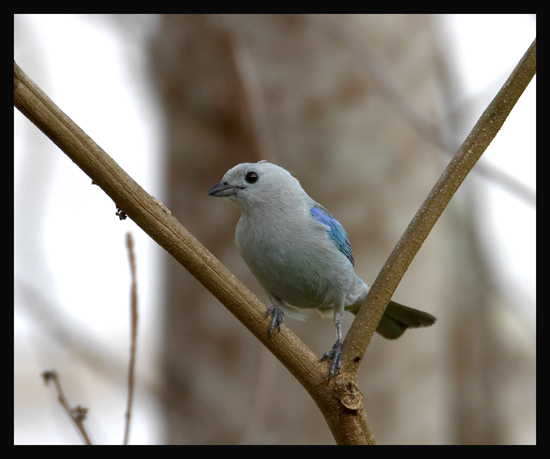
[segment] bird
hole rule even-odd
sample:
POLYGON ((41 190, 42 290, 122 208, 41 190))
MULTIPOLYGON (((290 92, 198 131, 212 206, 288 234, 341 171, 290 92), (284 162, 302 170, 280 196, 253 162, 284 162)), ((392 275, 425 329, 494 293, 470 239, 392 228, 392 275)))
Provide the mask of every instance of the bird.
MULTIPOLYGON (((237 206, 241 213, 235 232, 235 241, 240 254, 250 270, 266 293, 271 305, 267 310, 266 317, 272 316, 267 330, 270 338, 276 328, 279 333, 285 317, 304 319, 303 310, 317 309, 323 317, 333 317, 336 330, 336 341, 332 348, 322 356, 321 360, 330 360, 328 382, 340 372, 342 361, 342 327, 345 309, 356 315, 369 290, 369 286, 354 272, 354 260, 348 236, 343 227, 327 209, 312 199, 293 175, 285 169, 275 164, 263 160, 256 163, 241 163, 228 170, 220 182, 211 187, 207 194, 214 197, 224 197, 237 206)), ((407 329, 433 325, 437 319, 431 314, 390 301, 375 331, 387 339, 398 339, 407 329)))

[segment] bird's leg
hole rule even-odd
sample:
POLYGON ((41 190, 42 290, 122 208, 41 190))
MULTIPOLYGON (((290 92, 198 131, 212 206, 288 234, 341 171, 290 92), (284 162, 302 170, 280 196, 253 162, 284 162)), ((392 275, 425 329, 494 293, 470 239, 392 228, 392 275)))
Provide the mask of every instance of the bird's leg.
POLYGON ((341 315, 336 312, 335 323, 336 329, 337 339, 331 350, 324 354, 321 359, 322 360, 329 358, 332 360, 331 365, 329 371, 328 380, 330 381, 331 378, 340 373, 340 369, 342 362, 343 345, 342 344, 342 330, 341 332, 343 314, 341 315))
POLYGON ((268 329, 270 338, 276 326, 279 333, 281 326, 284 321, 284 314, 282 310, 279 306, 275 304, 268 308, 266 316, 267 317, 271 315, 271 321, 268 329))

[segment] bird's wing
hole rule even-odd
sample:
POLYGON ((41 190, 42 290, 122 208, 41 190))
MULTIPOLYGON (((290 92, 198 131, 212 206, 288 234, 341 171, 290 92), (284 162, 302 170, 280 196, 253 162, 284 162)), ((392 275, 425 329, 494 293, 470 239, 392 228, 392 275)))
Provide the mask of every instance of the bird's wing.
POLYGON ((349 240, 347 235, 342 225, 322 206, 316 203, 309 211, 315 220, 329 227, 327 233, 340 252, 344 254, 354 266, 354 261, 349 240))

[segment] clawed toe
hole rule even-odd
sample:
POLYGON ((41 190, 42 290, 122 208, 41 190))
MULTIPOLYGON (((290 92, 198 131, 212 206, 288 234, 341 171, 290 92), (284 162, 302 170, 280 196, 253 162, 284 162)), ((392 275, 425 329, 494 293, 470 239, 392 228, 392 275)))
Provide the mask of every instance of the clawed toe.
POLYGON ((331 350, 326 353, 322 356, 321 360, 331 359, 331 365, 329 371, 328 378, 329 382, 331 378, 340 373, 340 369, 342 362, 342 358, 343 346, 341 340, 337 339, 331 350))
POLYGON ((281 326, 284 321, 284 316, 283 312, 279 306, 273 305, 267 311, 266 317, 271 316, 271 321, 268 330, 270 338, 276 326, 279 333, 281 326))

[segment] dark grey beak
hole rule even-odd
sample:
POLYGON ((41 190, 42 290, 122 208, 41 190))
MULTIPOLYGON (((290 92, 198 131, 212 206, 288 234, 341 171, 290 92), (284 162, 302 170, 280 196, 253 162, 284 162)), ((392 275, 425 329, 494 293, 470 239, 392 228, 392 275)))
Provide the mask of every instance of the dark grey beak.
POLYGON ((224 197, 233 196, 237 193, 235 192, 241 187, 237 187, 230 185, 226 182, 220 182, 211 187, 206 194, 217 197, 224 197))

